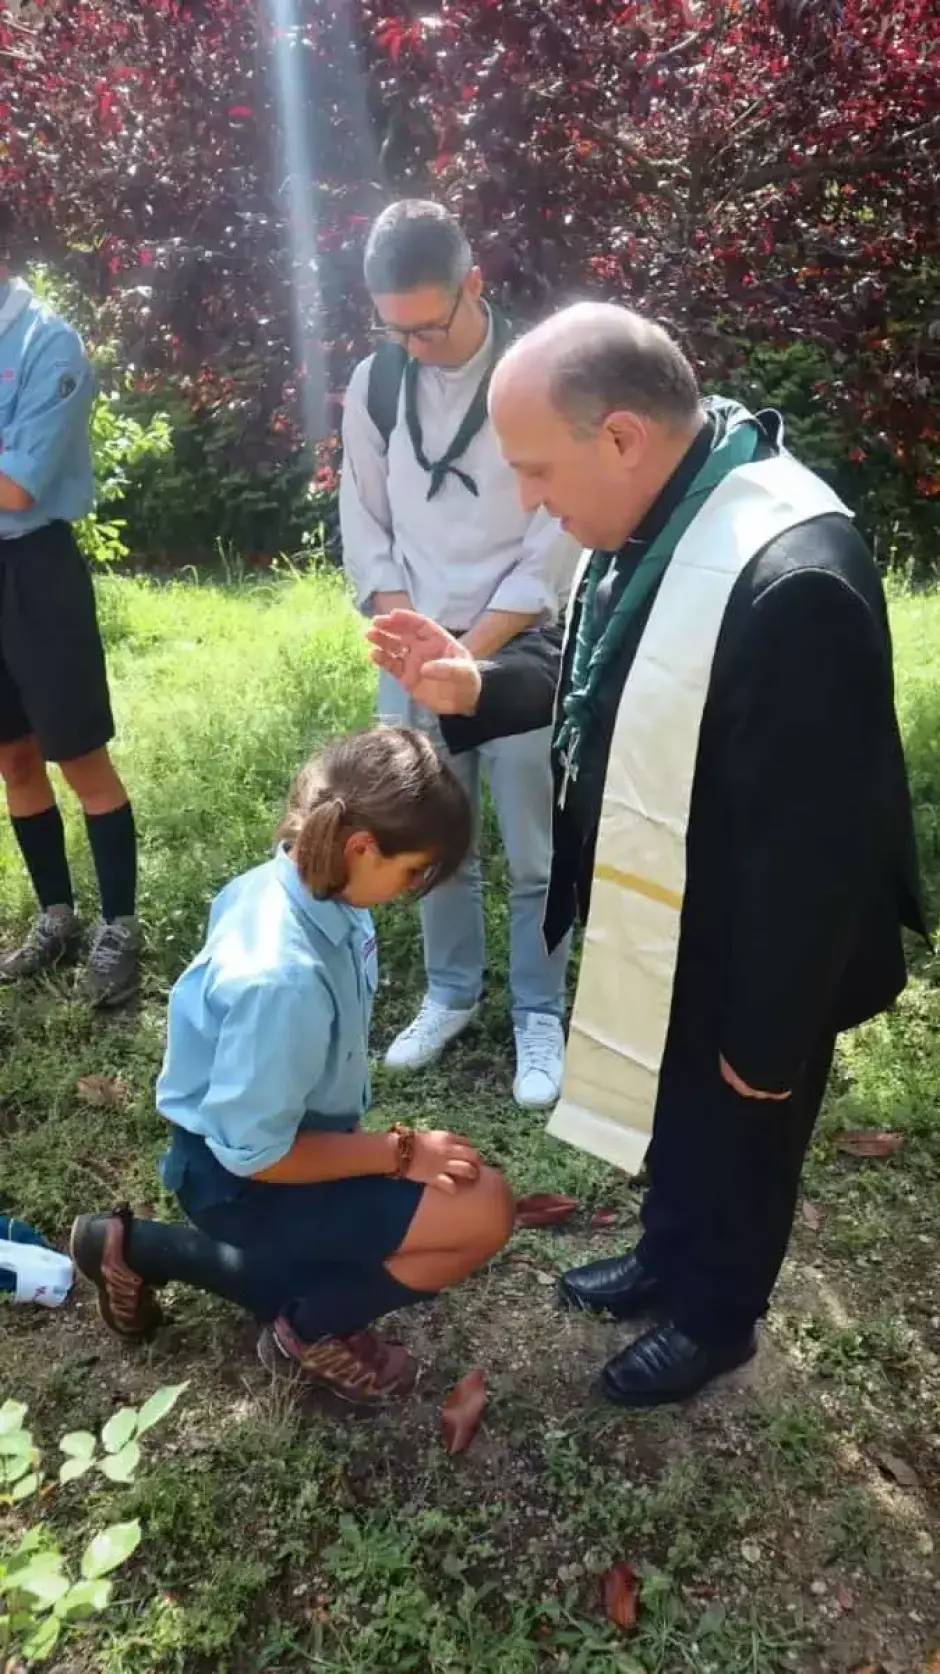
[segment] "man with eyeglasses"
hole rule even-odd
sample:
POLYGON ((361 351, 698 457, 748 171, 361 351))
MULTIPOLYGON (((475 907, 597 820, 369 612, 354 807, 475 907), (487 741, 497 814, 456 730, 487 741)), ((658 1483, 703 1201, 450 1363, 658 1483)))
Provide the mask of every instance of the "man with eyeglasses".
MULTIPOLYGON (((372 227, 365 256, 365 280, 374 304, 380 345, 355 371, 345 398, 340 509, 344 562, 362 612, 375 617, 398 607, 417 610, 458 636, 476 660, 489 661, 527 635, 560 644, 559 618, 577 557, 576 545, 546 513, 522 510, 511 471, 501 455, 486 408, 490 378, 510 338, 509 324, 483 298, 483 279, 458 221, 434 202, 393 203, 372 227)), ((542 928, 551 854, 551 727, 547 726, 461 752, 453 764, 477 807, 484 772, 490 785, 510 876, 510 978, 516 1051, 514 1098, 524 1108, 546 1108, 558 1098, 564 1064, 563 1018, 568 939, 548 954, 542 928)), ((428 1067, 477 1017, 483 986, 485 951, 480 860, 475 853, 455 879, 435 891, 421 904, 428 989, 417 1015, 391 1045, 388 1067, 410 1073, 428 1067)), ((382 717, 423 727, 444 748, 438 721, 388 670, 381 670, 378 702, 382 717)))

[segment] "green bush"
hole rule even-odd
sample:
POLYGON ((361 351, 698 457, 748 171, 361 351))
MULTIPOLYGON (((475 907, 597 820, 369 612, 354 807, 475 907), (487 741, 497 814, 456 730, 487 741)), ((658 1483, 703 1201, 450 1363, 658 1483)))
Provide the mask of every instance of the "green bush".
POLYGON ((230 379, 224 392, 214 392, 210 400, 192 388, 129 393, 126 409, 146 428, 161 411, 167 413, 172 438, 169 450, 149 453, 138 461, 119 502, 128 542, 137 556, 159 564, 177 566, 220 559, 226 567, 266 566, 280 554, 301 555, 326 546, 333 524, 332 472, 326 471, 313 478, 309 451, 298 442, 273 448, 265 458, 247 449, 243 426, 243 411, 253 404, 256 369, 247 366, 242 377, 230 379))
POLYGON ((131 549, 125 537, 127 519, 116 514, 139 471, 171 452, 172 443, 171 431, 165 412, 155 412, 145 424, 122 409, 127 395, 120 387, 99 394, 92 415, 91 438, 98 499, 96 509, 76 524, 78 542, 87 558, 95 563, 113 563, 127 557, 131 549))
POLYGON ((899 570, 917 581, 936 575, 940 550, 940 497, 921 496, 884 438, 871 439, 864 432, 852 391, 853 369, 843 353, 800 339, 783 349, 747 344, 741 367, 727 381, 726 391, 753 407, 772 406, 784 414, 787 444, 802 461, 823 476, 856 515, 860 527, 884 570, 899 570), (833 392, 840 394, 840 404, 833 406, 833 392))
POLYGON ((101 337, 95 309, 78 287, 42 266, 30 271, 29 279, 35 293, 83 333, 101 387, 92 411, 91 442, 97 497, 96 508, 76 524, 76 534, 82 551, 91 563, 108 564, 127 558, 131 549, 125 537, 126 519, 120 514, 125 496, 141 471, 171 451, 172 437, 166 413, 156 408, 144 416, 132 414, 127 406, 132 385, 131 376, 117 366, 118 350, 116 343, 101 337))
MULTIPOLYGON (((108 563, 127 557, 171 568, 216 561, 231 575, 252 566, 267 567, 278 555, 339 554, 334 468, 328 463, 315 472, 310 452, 266 393, 270 370, 253 358, 222 378, 206 368, 196 377, 143 379, 118 366, 118 342, 108 335, 107 316, 73 285, 42 268, 31 275, 33 286, 84 332, 103 388, 94 412, 92 439, 98 490, 97 510, 77 528, 81 545, 92 561, 108 563), (269 413, 265 447, 258 442, 258 411, 269 413)), ((919 487, 884 437, 872 434, 863 414, 862 370, 841 350, 803 338, 782 348, 733 337, 730 321, 719 321, 734 367, 720 387, 752 406, 773 405, 784 414, 790 446, 805 463, 822 473, 854 512, 881 565, 918 581, 936 575, 940 548, 940 496, 919 487)))
MULTIPOLYGON (((190 389, 123 392, 115 413, 152 443, 126 452, 117 491, 102 497, 97 518, 105 525, 120 518, 122 539, 137 557, 172 567, 220 559, 229 573, 254 565, 266 566, 279 554, 301 555, 318 550, 339 557, 335 480, 329 468, 312 477, 309 452, 299 444, 263 459, 246 455, 243 416, 257 397, 258 368, 249 367, 209 404, 190 389)), ((822 474, 853 511, 881 566, 919 581, 936 574, 940 547, 940 497, 922 496, 885 439, 872 440, 852 399, 853 369, 839 352, 801 339, 784 349, 742 344, 741 363, 722 388, 753 406, 774 406, 784 414, 788 444, 805 463, 822 474), (833 391, 842 391, 839 403, 833 404, 833 391)))

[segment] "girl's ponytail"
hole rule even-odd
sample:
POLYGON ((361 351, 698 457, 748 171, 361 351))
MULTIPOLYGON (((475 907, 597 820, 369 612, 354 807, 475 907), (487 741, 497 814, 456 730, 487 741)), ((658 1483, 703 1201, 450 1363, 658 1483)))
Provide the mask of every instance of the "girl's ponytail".
POLYGON ((348 833, 345 802, 342 797, 328 795, 312 806, 303 819, 292 845, 292 855, 302 879, 313 895, 320 897, 332 896, 342 890, 346 882, 346 870, 344 858, 344 839, 348 833))

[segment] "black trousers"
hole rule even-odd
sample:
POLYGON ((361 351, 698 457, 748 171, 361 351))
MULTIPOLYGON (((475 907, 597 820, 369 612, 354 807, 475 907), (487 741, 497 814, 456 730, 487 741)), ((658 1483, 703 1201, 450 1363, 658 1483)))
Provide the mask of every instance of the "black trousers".
POLYGON ((644 1234, 638 1251, 644 1263, 665 1285, 671 1318, 695 1341, 708 1346, 727 1344, 746 1334, 766 1310, 787 1249, 796 1207, 801 1172, 832 1064, 835 1042, 832 1035, 818 1041, 787 1102, 749 1100, 735 1093, 720 1077, 718 1047, 667 1045, 648 1161, 650 1183, 642 1211, 644 1234))

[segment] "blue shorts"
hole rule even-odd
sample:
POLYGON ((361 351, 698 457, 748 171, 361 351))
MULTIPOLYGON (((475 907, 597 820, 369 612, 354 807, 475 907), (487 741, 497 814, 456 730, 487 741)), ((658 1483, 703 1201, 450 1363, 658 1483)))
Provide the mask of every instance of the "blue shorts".
POLYGON ((165 1185, 174 1192, 187 1217, 212 1239, 244 1250, 251 1279, 247 1304, 260 1316, 276 1311, 289 1298, 306 1297, 324 1286, 324 1268, 340 1266, 376 1270, 402 1246, 426 1188, 419 1183, 382 1176, 365 1176, 320 1183, 284 1185, 235 1176, 222 1167, 202 1139, 176 1127, 161 1168, 165 1185))

